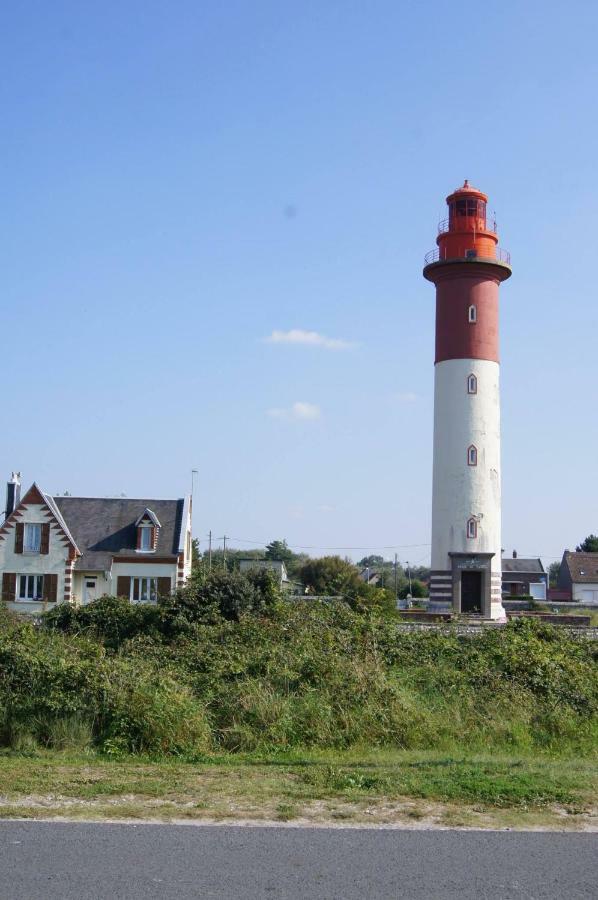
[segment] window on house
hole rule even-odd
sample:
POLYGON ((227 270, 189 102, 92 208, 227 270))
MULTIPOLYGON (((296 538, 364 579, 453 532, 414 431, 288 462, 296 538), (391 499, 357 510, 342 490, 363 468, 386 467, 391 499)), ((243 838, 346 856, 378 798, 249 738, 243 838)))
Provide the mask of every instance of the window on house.
POLYGON ((468 464, 470 466, 477 466, 477 449, 474 445, 470 445, 467 452, 468 464))
POLYGON ((140 549, 144 551, 148 551, 153 550, 153 526, 140 526, 140 549))
POLYGON ((477 377, 473 374, 469 374, 467 382, 467 389, 469 394, 477 394, 477 377))
POLYGON ((468 319, 469 323, 477 323, 477 311, 475 305, 470 305, 468 311, 468 319))
POLYGON ((156 600, 158 591, 158 579, 153 577, 133 577, 131 580, 131 594, 130 599, 134 602, 147 602, 156 600))
POLYGON ((476 519, 472 517, 468 520, 467 525, 467 537, 470 539, 475 539, 477 536, 477 523, 476 519))
POLYGON ((18 576, 19 580, 18 591, 18 599, 27 601, 40 600, 43 598, 43 575, 27 575, 23 574, 18 576))
POLYGON ((42 528, 41 524, 34 524, 26 523, 24 526, 24 533, 23 548, 25 552, 34 552, 39 553, 41 546, 41 532, 42 528))

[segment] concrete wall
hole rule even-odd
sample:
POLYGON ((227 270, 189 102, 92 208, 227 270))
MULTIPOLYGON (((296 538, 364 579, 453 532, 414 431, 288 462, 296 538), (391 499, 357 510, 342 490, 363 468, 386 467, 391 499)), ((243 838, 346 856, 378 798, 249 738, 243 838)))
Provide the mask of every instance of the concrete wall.
MULTIPOLYGON (((15 542, 15 521, 0 542, 0 573, 33 574, 43 575, 54 574, 58 575, 57 592, 57 603, 62 602, 64 597, 65 571, 69 549, 62 540, 62 532, 54 522, 45 505, 37 504, 27 504, 25 513, 17 521, 25 523, 50 523, 49 554, 29 553, 16 554, 14 550, 15 542)), ((18 600, 13 603, 6 604, 7 608, 19 612, 25 612, 29 614, 38 614, 53 607, 57 604, 18 600)))
POLYGON ((451 570, 450 552, 494 554, 491 562, 492 584, 492 605, 501 604, 501 508, 499 364, 493 361, 474 359, 453 359, 438 362, 435 367, 433 496, 432 517, 432 570, 447 572, 451 570), (472 516, 477 519, 477 539, 467 538, 467 522, 472 516), (468 447, 473 444, 477 449, 477 466, 469 466, 467 458, 468 447), (477 394, 468 394, 467 380, 470 373, 477 377, 477 394))

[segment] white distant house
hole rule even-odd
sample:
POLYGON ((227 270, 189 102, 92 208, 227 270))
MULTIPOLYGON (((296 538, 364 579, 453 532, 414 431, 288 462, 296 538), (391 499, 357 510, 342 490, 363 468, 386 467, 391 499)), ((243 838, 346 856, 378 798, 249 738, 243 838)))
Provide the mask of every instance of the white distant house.
POLYGON ((557 584, 559 589, 571 591, 571 599, 575 602, 598 606, 598 552, 573 552, 566 550, 563 556, 559 572, 557 584))
POLYGON ((191 572, 191 501, 189 497, 173 500, 52 496, 44 492, 34 483, 21 498, 19 474, 14 472, 8 488, 4 523, 0 529, 0 569, 3 601, 9 609, 36 614, 58 603, 85 604, 105 594, 127 597, 132 602, 151 602, 183 585, 191 572))
POLYGON ((282 589, 290 584, 285 564, 280 560, 259 559, 251 558, 243 558, 239 560, 239 570, 241 573, 253 570, 267 570, 273 572, 282 589))

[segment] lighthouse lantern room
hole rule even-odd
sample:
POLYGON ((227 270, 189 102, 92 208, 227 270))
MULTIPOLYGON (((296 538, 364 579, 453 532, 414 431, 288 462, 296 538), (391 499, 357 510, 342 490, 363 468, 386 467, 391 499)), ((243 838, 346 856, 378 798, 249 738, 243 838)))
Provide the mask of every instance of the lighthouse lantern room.
POLYGON ((438 225, 437 248, 426 255, 423 275, 436 286, 436 311, 432 537, 430 608, 496 619, 505 618, 501 597, 501 504, 499 354, 499 284, 511 276, 510 256, 498 246, 496 223, 487 213, 487 195, 466 183, 447 198, 448 216, 438 225))

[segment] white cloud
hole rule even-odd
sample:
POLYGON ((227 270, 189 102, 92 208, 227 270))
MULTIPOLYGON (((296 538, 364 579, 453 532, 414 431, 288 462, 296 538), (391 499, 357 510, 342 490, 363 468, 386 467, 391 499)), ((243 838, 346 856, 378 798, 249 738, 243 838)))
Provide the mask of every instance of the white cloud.
POLYGON ((401 403, 415 403, 419 398, 417 394, 409 391, 400 392, 396 395, 396 399, 401 403))
POLYGON ((287 408, 272 408, 267 410, 267 413, 270 417, 288 421, 309 420, 317 419, 321 417, 321 410, 319 406, 305 401, 297 401, 287 408))
POLYGON ((266 342, 278 344, 289 344, 313 346, 331 350, 349 349, 355 346, 355 343, 339 338, 331 338, 314 331, 309 331, 301 329, 292 329, 287 331, 274 330, 271 335, 264 339, 266 342))

